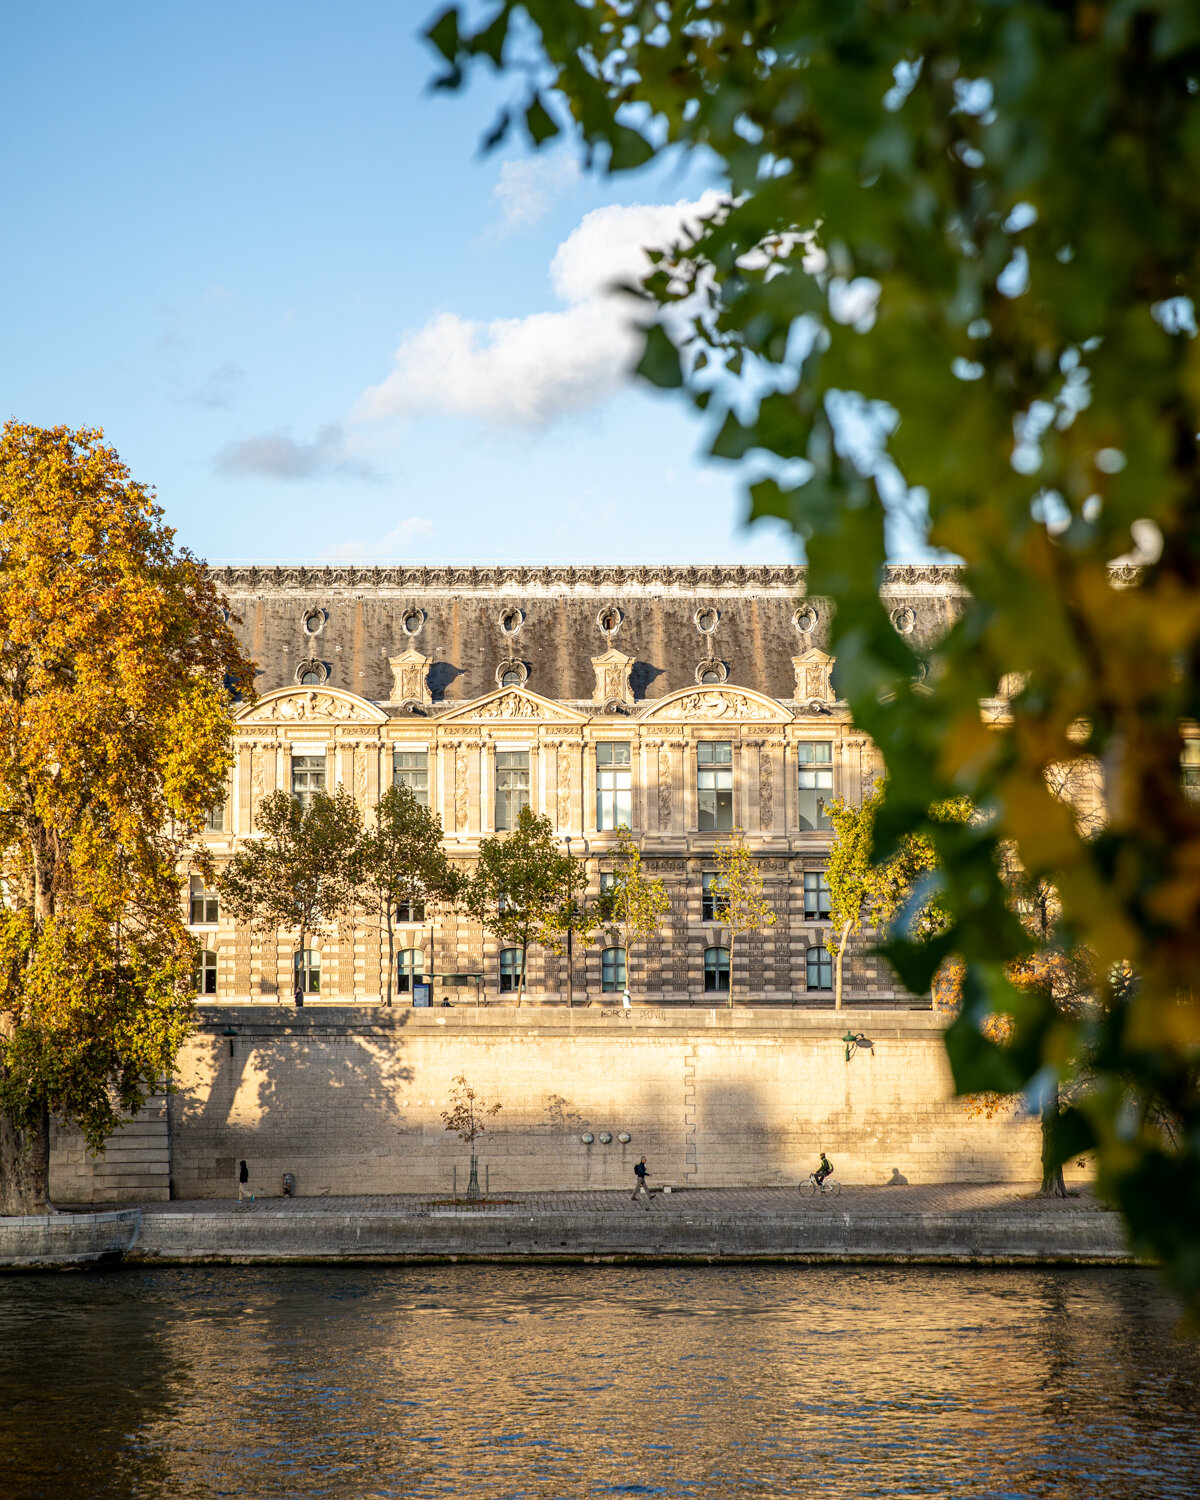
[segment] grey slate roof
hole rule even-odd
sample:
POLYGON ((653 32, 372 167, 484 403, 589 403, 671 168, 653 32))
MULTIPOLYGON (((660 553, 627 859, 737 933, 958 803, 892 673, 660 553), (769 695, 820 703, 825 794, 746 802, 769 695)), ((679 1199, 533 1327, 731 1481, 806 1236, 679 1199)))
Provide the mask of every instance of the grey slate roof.
MULTIPOLYGON (((558 702, 590 701, 595 683, 591 659, 613 646, 636 661, 631 678, 635 699, 649 702, 695 683, 698 664, 709 655, 725 663, 729 682, 787 701, 794 693, 792 657, 813 646, 828 650, 829 607, 823 599, 806 600, 803 567, 765 566, 472 568, 468 567, 230 567, 213 569, 213 577, 229 602, 243 646, 258 664, 258 692, 294 685, 298 666, 312 656, 325 664, 329 684, 381 703, 393 688, 388 658, 412 647, 433 660, 428 676, 435 707, 467 702, 497 690, 497 669, 511 658, 526 665, 528 689, 558 702), (802 633, 793 619, 807 605, 816 611, 815 629, 802 633), (597 621, 605 610, 620 611, 620 626, 607 636, 597 621), (695 622, 704 610, 717 613, 716 628, 706 635, 695 622), (500 618, 514 609, 523 617, 515 633, 506 634, 500 618), (307 634, 303 621, 315 610, 325 617, 317 635, 307 634), (415 609, 422 617, 415 635, 405 631, 404 617, 415 609)), ((966 595, 958 567, 918 565, 888 568, 880 593, 918 649, 935 641, 955 618, 966 595)))

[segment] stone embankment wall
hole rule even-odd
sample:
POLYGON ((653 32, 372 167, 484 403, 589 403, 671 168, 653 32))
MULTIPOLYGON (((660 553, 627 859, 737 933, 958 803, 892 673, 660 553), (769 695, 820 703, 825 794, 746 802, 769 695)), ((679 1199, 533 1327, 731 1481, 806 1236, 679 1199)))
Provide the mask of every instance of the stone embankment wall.
POLYGON ((162 1094, 151 1097, 141 1111, 108 1140, 105 1151, 97 1156, 89 1152, 78 1130, 52 1127, 50 1191, 52 1201, 64 1203, 115 1203, 168 1201, 170 1194, 170 1118, 167 1096, 162 1094))
MULTIPOLYGON (((873 1042, 845 1057, 846 1016, 774 1010, 513 1010, 240 1007, 209 1009, 181 1058, 176 1092, 169 1099, 172 1185, 176 1198, 231 1198, 238 1161, 247 1160, 257 1195, 279 1194, 283 1172, 294 1173, 299 1196, 416 1192, 448 1195, 466 1188, 469 1151, 443 1124, 454 1078, 462 1074, 485 1102, 503 1105, 478 1143, 481 1184, 487 1168, 492 1192, 630 1186, 634 1162, 645 1153, 654 1179, 684 1186, 783 1185, 799 1182, 825 1148, 844 1183, 1030 1181, 1039 1175, 1039 1128, 1030 1118, 972 1119, 952 1093, 938 1015, 854 1010, 852 1027, 873 1042)), ((113 1195, 103 1166, 90 1192, 80 1164, 59 1140, 53 1189, 62 1202, 157 1197, 151 1183, 113 1195)))

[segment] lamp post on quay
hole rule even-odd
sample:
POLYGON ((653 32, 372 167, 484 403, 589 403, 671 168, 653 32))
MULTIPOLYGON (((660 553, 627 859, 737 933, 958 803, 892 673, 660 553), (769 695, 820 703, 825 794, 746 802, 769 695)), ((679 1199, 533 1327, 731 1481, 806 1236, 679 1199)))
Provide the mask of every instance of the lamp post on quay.
POLYGON ((573 1008, 573 944, 574 888, 573 865, 571 857, 571 835, 566 835, 565 840, 568 863, 568 908, 566 952, 567 958, 567 988, 568 1008, 573 1008))

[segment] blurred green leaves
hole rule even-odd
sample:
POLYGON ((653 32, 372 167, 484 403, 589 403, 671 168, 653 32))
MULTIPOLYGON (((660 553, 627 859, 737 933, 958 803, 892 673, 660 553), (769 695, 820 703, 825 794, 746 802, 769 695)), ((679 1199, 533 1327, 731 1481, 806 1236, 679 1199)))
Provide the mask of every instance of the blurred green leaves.
MULTIPOLYGON (((833 599, 838 687, 888 763, 888 797, 875 831, 881 855, 906 835, 928 836, 945 873, 944 899, 969 1001, 947 1039, 958 1085, 966 1091, 1016 1086, 1078 1054, 1100 1059, 1099 1083, 1080 1117, 1099 1149, 1101 1182, 1195 1307, 1200 1308, 1200 1248, 1178 1225, 1200 1226, 1200 812, 1180 783, 1181 736, 1200 720, 1200 347, 1193 332, 1200 267, 1200 16, 1194 0, 838 0, 525 0, 503 0, 478 32, 451 9, 430 32, 456 87, 476 60, 503 61, 518 111, 545 97, 599 170, 619 173, 661 152, 701 151, 722 170, 729 198, 696 235, 660 261, 642 291, 670 315, 649 330, 641 372, 656 385, 680 388, 711 424, 713 455, 740 464, 753 454, 750 514, 781 517, 806 541, 809 592, 833 599), (1096 997, 1103 1033, 1067 1042, 1036 1008, 1024 1007, 1005 1055, 980 1032, 988 1010, 1012 1002, 1004 973, 1026 940, 1004 904, 999 851, 1011 843, 1029 877, 1056 883, 1068 940, 1086 945, 1106 979, 1096 997), (883 473, 927 494, 931 543, 963 558, 968 589, 939 641, 901 640, 879 598, 884 552, 883 473), (870 445, 849 440, 841 418, 846 392, 897 414, 870 445), (1072 818, 1063 767, 1102 769, 1104 807, 1072 818), (966 796, 989 817, 969 838, 928 810, 950 796, 966 796), (518 15, 525 62, 501 51, 518 15), (914 686, 921 657, 937 668, 914 686)), ((890 955, 912 982, 932 971, 913 937, 890 955)))

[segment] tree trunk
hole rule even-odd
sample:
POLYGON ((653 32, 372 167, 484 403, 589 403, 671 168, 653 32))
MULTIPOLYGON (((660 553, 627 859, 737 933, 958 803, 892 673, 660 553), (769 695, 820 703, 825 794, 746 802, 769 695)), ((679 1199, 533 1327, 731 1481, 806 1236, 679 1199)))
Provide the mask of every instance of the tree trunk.
POLYGON ((729 948, 729 991, 728 1008, 733 1009, 734 983, 734 954, 736 935, 731 933, 729 948))
POLYGON ((843 955, 852 923, 848 920, 843 927, 835 959, 835 1011, 840 1011, 842 1007, 843 989, 843 955))
POLYGON ((527 939, 522 943, 521 956, 521 970, 518 987, 516 1006, 520 1008, 525 990, 528 940, 527 939))
POLYGON ((386 996, 386 1004, 390 1007, 393 1003, 394 949, 393 911, 390 900, 385 903, 387 911, 388 965, 386 996))
POLYGON ((1054 1160, 1054 1137, 1060 1113, 1060 1100, 1057 1078, 1047 1092, 1043 1100, 1041 1112, 1042 1180, 1039 1196, 1050 1198, 1064 1198, 1068 1196, 1063 1177, 1062 1166, 1054 1160))
POLYGON ((0 1215, 30 1215, 46 1213, 49 1206, 49 1145, 50 1135, 48 1111, 44 1107, 36 1124, 31 1129, 19 1129, 5 1116, 0 1113, 0 1215))

